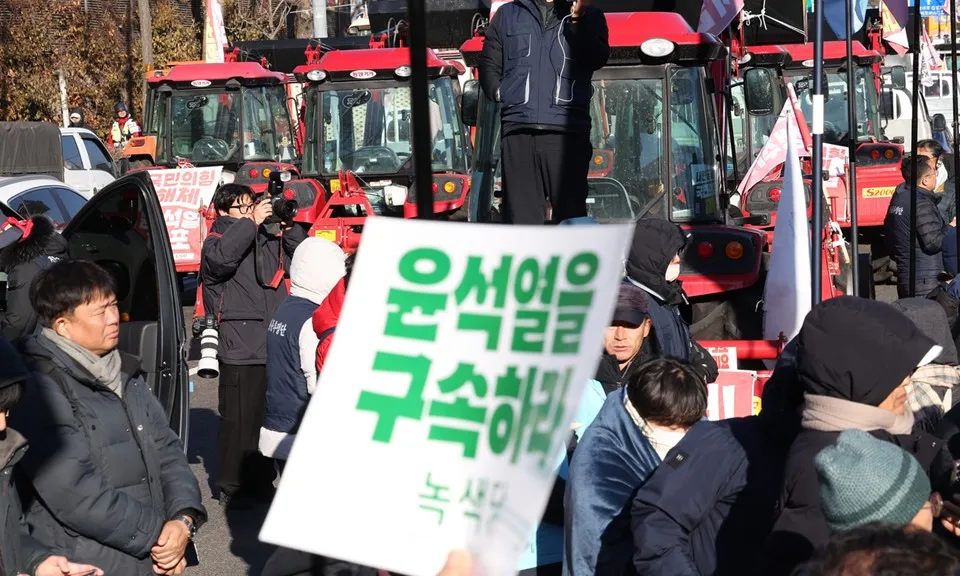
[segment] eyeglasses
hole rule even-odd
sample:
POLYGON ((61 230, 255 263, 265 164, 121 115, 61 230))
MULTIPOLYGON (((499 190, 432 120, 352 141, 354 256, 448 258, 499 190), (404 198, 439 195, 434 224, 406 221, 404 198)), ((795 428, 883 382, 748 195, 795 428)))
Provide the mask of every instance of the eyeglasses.
POLYGON ((255 204, 251 203, 252 204, 237 204, 231 205, 230 209, 235 209, 239 211, 240 214, 249 214, 254 208, 255 204))
POLYGON ((939 518, 943 510, 944 506, 942 496, 937 492, 933 492, 930 496, 928 500, 933 518, 939 518))

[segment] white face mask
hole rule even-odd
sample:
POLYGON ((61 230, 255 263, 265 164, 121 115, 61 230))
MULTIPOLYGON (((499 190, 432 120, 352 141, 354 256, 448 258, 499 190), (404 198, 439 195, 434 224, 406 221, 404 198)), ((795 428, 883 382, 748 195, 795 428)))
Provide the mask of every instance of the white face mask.
POLYGON ((665 276, 667 282, 671 282, 676 281, 680 274, 680 264, 678 263, 676 264, 670 264, 667 269, 665 276))
POLYGON ((940 163, 937 170, 937 178, 936 189, 938 189, 943 185, 944 185, 948 178, 948 174, 944 164, 940 163))

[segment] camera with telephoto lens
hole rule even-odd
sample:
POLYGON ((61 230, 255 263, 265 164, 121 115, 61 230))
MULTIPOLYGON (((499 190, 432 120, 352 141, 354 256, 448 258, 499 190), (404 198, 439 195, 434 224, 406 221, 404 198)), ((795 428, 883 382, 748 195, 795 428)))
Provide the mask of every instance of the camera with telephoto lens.
POLYGON ((288 171, 275 171, 270 174, 269 179, 270 179, 266 195, 272 206, 273 218, 267 220, 284 222, 288 223, 293 221, 297 214, 299 209, 299 205, 293 191, 284 189, 285 182, 291 181, 291 173, 288 171))
POLYGON ((217 321, 215 316, 206 314, 200 327, 200 358, 198 364, 198 370, 197 374, 202 378, 210 379, 217 378, 219 374, 218 349, 218 344, 219 338, 217 321))

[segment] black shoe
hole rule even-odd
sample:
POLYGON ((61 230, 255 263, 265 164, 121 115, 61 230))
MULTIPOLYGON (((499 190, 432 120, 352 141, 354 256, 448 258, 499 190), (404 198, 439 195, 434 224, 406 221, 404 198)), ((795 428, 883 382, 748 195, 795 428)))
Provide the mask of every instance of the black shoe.
POLYGON ((253 504, 250 499, 242 496, 232 495, 221 493, 218 500, 221 508, 225 511, 234 510, 246 510, 251 508, 253 504))

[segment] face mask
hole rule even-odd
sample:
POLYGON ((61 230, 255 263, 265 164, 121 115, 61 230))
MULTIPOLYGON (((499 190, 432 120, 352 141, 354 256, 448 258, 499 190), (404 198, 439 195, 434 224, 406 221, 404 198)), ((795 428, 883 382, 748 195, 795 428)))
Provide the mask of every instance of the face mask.
POLYGON ((680 274, 680 264, 670 264, 667 269, 665 277, 667 282, 671 282, 676 281, 680 274))
POLYGON ((943 185, 944 185, 948 178, 948 174, 946 168, 941 162, 938 166, 937 173, 936 189, 938 189, 943 185))

